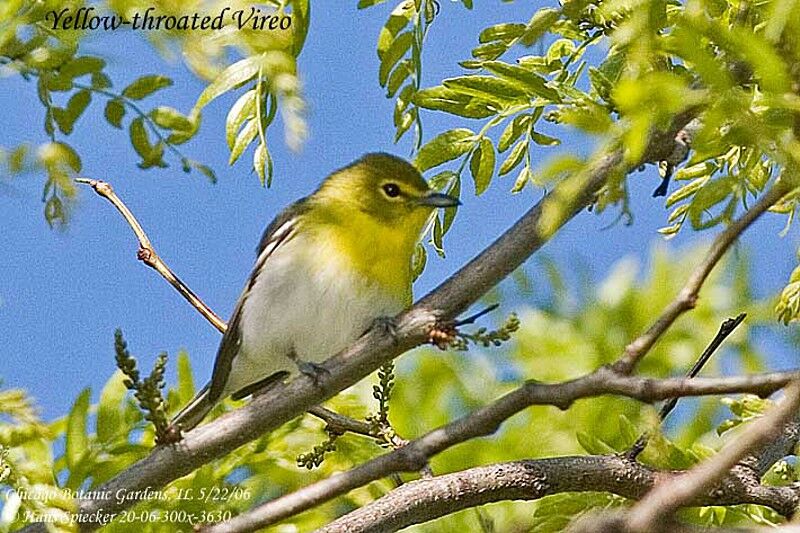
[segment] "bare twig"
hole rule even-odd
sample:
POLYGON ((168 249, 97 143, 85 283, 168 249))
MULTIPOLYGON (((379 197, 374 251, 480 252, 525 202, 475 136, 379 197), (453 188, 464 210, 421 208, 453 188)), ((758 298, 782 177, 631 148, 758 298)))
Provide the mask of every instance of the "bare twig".
POLYGON ((630 373, 657 341, 671 326, 679 316, 695 306, 703 283, 725 253, 744 231, 761 215, 780 200, 790 189, 783 181, 778 180, 771 189, 764 193, 752 207, 717 236, 703 260, 695 269, 677 296, 664 310, 650 328, 627 346, 622 357, 615 365, 617 370, 623 373, 630 373))
MULTIPOLYGON (((746 317, 746 313, 742 313, 735 318, 731 318, 727 319, 722 323, 718 332, 686 375, 687 378, 692 378, 697 376, 700 371, 705 365, 710 358, 724 341, 746 317)), ((649 437, 648 433, 643 433, 631 447, 626 454, 629 459, 634 460, 646 448, 649 437)), ((676 406, 678 402, 679 398, 672 398, 663 404, 659 412, 659 419, 663 422, 676 406)))
POLYGON ((699 495, 703 493, 725 476, 733 467, 749 454, 754 452, 769 443, 776 430, 782 428, 797 416, 797 411, 800 406, 800 380, 787 385, 784 399, 774 408, 761 418, 752 423, 740 437, 734 440, 716 455, 686 472, 666 479, 659 483, 637 504, 631 510, 627 519, 627 527, 631 532, 642 533, 656 531, 661 520, 672 515, 676 510, 688 504, 699 495))
MULTIPOLYGON (((358 532, 391 532, 472 507, 505 500, 535 500, 549 495, 568 492, 600 491, 608 492, 632 499, 642 498, 659 480, 673 476, 673 472, 656 471, 645 465, 614 455, 570 456, 511 462, 477 467, 433 478, 413 481, 350 513, 320 529, 315 533, 358 532)), ((725 476, 723 480, 706 491, 699 493, 689 502, 693 505, 731 505, 754 503, 768 506, 787 516, 800 501, 800 487, 764 487, 736 470, 725 476)), ((212 529, 215 533, 235 533, 243 529, 226 528, 227 524, 220 524, 212 529)), ((593 527, 593 532, 602 531, 593 527)))
MULTIPOLYGON (((329 428, 338 433, 350 432, 381 441, 385 440, 382 436, 376 435, 369 423, 351 418, 340 414, 321 406, 317 406, 308 410, 309 413, 324 421, 329 428)), ((405 445, 408 441, 397 435, 391 435, 391 445, 394 447, 400 447, 405 445)))
POLYGON ((133 231, 139 243, 139 249, 136 256, 144 263, 155 270, 165 279, 196 309, 217 329, 224 334, 227 324, 207 306, 193 291, 180 280, 162 260, 155 250, 147 235, 138 221, 132 213, 116 194, 109 183, 98 180, 79 178, 75 182, 87 184, 99 195, 107 199, 121 214, 133 231))

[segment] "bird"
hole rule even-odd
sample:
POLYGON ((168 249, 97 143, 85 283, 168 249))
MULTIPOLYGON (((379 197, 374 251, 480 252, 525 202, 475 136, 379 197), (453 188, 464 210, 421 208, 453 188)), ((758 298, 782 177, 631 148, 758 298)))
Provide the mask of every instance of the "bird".
POLYGON ((218 402, 229 396, 240 399, 302 373, 317 379, 326 371, 320 363, 347 347, 381 318, 392 317, 412 304, 412 257, 424 229, 437 209, 460 205, 459 199, 432 189, 413 165, 401 158, 385 153, 369 153, 349 165, 331 173, 312 194, 295 202, 278 214, 265 230, 258 246, 255 265, 235 306, 218 349, 210 382, 172 419, 171 426, 186 431, 198 425, 218 402))

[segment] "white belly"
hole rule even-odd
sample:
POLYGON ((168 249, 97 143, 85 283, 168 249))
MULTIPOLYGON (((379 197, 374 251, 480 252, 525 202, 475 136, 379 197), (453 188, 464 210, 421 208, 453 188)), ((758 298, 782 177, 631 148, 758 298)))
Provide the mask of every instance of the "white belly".
POLYGON ((336 260, 339 255, 327 243, 309 242, 306 236, 297 235, 279 246, 267 260, 242 307, 241 324, 242 337, 240 351, 234 359, 230 377, 225 390, 225 396, 279 371, 297 372, 297 364, 291 359, 320 363, 344 349, 365 332, 377 317, 397 315, 403 308, 402 298, 390 295, 382 287, 370 282, 352 268, 346 261, 336 260))

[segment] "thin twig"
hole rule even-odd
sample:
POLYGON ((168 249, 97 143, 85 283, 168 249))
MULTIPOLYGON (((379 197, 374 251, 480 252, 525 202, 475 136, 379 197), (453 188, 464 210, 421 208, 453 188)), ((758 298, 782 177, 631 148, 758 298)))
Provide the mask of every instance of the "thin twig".
POLYGON ((641 335, 626 347, 623 355, 615 364, 616 369, 623 373, 630 373, 657 341, 671 326, 680 315, 695 307, 700 290, 708 276, 729 248, 748 227, 761 215, 780 200, 790 189, 780 178, 772 187, 759 198, 757 202, 738 219, 730 224, 714 241, 702 262, 698 265, 676 297, 664 310, 654 323, 641 335))
POLYGON ((218 330, 224 334, 227 324, 207 306, 194 292, 177 277, 156 252, 142 226, 131 212, 114 191, 109 183, 98 180, 77 178, 76 182, 90 185, 97 194, 111 202, 121 214, 133 231, 139 243, 139 249, 137 253, 137 258, 147 265, 155 270, 218 330))
MULTIPOLYGON (((695 378, 701 370, 723 342, 736 328, 746 317, 746 313, 742 313, 735 318, 728 318, 721 325, 718 332, 686 375, 687 378, 695 378)), ((643 433, 631 447, 626 454, 629 460, 635 460, 647 445, 649 438, 648 433, 643 433)), ((659 413, 659 419, 662 423, 677 405, 679 398, 672 398, 663 404, 659 413)))
POLYGON ((800 381, 796 381, 786 386, 784 399, 770 411, 747 427, 744 433, 707 461, 703 462, 686 472, 667 479, 661 482, 631 509, 627 519, 627 527, 631 532, 644 533, 659 530, 657 526, 663 519, 669 517, 679 508, 687 505, 700 494, 707 490, 721 479, 738 463, 747 455, 768 444, 777 429, 782 427, 797 416, 797 411, 800 406, 800 381))

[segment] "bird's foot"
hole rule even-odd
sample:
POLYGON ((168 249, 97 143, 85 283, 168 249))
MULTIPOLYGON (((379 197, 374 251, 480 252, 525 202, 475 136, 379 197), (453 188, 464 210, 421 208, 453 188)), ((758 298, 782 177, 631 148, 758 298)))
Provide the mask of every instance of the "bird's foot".
POLYGON ((394 317, 384 316, 380 316, 375 319, 367 331, 375 330, 385 335, 389 336, 396 341, 397 335, 397 323, 394 317))
POLYGON ((438 348, 443 351, 447 349, 457 337, 458 331, 456 323, 451 320, 437 322, 428 333, 428 342, 434 345, 438 348))
POLYGON ((309 377, 313 380, 315 385, 319 385, 322 378, 330 375, 330 371, 322 365, 316 363, 305 361, 298 361, 297 364, 298 370, 303 374, 309 377))

